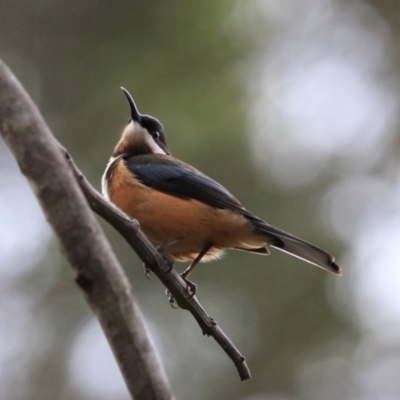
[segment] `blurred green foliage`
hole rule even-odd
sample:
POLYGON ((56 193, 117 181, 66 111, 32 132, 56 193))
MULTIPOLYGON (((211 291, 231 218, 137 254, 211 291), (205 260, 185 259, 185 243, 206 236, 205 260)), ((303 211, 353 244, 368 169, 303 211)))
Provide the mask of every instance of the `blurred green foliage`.
MULTIPOLYGON (((205 0, 201 2, 173 1, 120 1, 4 0, 0 5, 0 56, 13 70, 34 98, 57 138, 67 147, 80 167, 97 187, 111 151, 130 112, 119 87, 125 85, 133 94, 141 112, 156 116, 165 126, 169 145, 173 154, 217 179, 242 200, 245 206, 270 222, 340 254, 340 247, 322 228, 315 200, 329 182, 298 189, 294 194, 282 189, 255 166, 249 147, 246 116, 252 103, 244 77, 251 68, 260 38, 254 38, 255 27, 247 35, 232 17, 236 2, 205 0)), ((198 267, 192 278, 199 285, 198 298, 246 356, 253 375, 253 381, 241 384, 233 367, 219 348, 209 339, 205 338, 187 313, 170 309, 160 284, 144 278, 141 264, 120 236, 103 223, 118 256, 125 267, 152 331, 174 391, 179 399, 203 399, 270 398, 300 398, 298 372, 303 363, 319 351, 337 343, 351 343, 357 339, 356 329, 335 312, 327 294, 334 277, 275 252, 267 258, 237 252, 228 254, 223 260, 198 267)), ((10 382, 16 383, 11 392, 0 399, 57 399, 100 398, 97 393, 90 397, 90 388, 84 391, 72 380, 68 362, 74 342, 91 314, 70 276, 68 267, 58 251, 57 242, 43 243, 47 250, 43 258, 14 288, 31 300, 34 334, 23 350, 25 362, 15 359, 10 382)), ((268 29, 264 26, 259 28, 265 41, 268 29)))

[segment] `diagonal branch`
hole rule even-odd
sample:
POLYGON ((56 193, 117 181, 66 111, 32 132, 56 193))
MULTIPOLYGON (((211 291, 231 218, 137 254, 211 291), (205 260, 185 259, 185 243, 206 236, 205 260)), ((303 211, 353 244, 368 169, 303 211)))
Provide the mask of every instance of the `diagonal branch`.
POLYGON ((232 360, 236 367, 242 381, 252 378, 244 358, 235 346, 218 325, 205 311, 198 301, 196 296, 190 297, 187 289, 187 285, 176 271, 166 264, 166 263, 159 253, 142 232, 137 221, 133 220, 109 202, 93 188, 78 168, 66 150, 63 150, 65 155, 69 162, 82 190, 92 209, 94 211, 112 225, 126 240, 135 251, 148 268, 159 278, 172 295, 180 307, 190 311, 200 326, 205 335, 212 336, 232 360))
POLYGON ((59 240, 60 245, 74 272, 76 282, 83 291, 87 301, 97 317, 112 349, 132 398, 139 400, 157 399, 168 400, 174 399, 163 370, 159 363, 145 328, 140 311, 125 274, 87 203, 75 179, 67 162, 60 151, 58 142, 54 138, 36 107, 14 75, 0 60, 0 132, 16 159, 22 172, 26 177, 39 201, 47 218, 59 240))

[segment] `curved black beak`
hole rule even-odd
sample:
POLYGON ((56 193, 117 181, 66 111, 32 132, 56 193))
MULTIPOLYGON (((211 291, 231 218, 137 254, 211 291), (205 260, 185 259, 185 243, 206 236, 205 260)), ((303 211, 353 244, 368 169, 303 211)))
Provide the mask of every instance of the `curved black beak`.
POLYGON ((125 88, 121 87, 122 92, 123 91, 126 96, 130 106, 131 112, 131 116, 132 120, 140 123, 141 118, 141 114, 139 112, 132 96, 131 95, 125 88))

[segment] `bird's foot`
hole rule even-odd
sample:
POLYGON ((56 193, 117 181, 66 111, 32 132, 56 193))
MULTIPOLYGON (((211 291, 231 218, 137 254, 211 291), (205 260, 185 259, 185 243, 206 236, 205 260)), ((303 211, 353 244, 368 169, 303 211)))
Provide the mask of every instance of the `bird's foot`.
POLYGON ((179 307, 176 302, 171 292, 167 289, 166 289, 165 293, 168 299, 170 306, 175 309, 178 309, 179 307))
POLYGON ((183 279, 187 286, 187 290, 189 295, 190 296, 186 298, 189 299, 190 299, 194 297, 197 291, 197 285, 191 281, 186 278, 183 274, 181 274, 181 278, 183 279))
MULTIPOLYGON (((197 285, 191 281, 181 275, 182 280, 183 279, 187 286, 187 291, 189 295, 187 298, 188 300, 194 297, 197 291, 197 285)), ((165 293, 172 308, 176 309, 180 307, 177 304, 175 299, 172 294, 167 288, 165 292, 165 293)))
POLYGON ((144 272, 145 275, 147 279, 151 280, 151 279, 150 275, 152 271, 151 270, 146 264, 143 264, 144 272))

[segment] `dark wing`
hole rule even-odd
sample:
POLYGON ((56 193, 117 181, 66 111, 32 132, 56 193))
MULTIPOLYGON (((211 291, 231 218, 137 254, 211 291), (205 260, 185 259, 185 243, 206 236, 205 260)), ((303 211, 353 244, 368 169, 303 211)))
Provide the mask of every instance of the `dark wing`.
MULTIPOLYGON (((268 236, 271 246, 288 253, 327 270, 340 274, 340 267, 334 262, 334 258, 329 254, 315 246, 268 224, 247 211, 234 196, 221 185, 192 167, 168 156, 146 155, 128 157, 124 159, 126 166, 136 179, 146 186, 167 194, 184 199, 195 199, 213 207, 234 211, 246 217, 259 233, 268 236)), ((269 252, 263 248, 258 250, 267 254, 269 252)))
POLYGON ((125 159, 125 163, 130 172, 144 185, 167 194, 184 199, 194 199, 216 208, 227 209, 237 212, 244 215, 252 215, 245 210, 237 199, 226 189, 218 183, 194 168, 184 163, 171 158, 167 156, 146 155, 135 156, 125 159))

